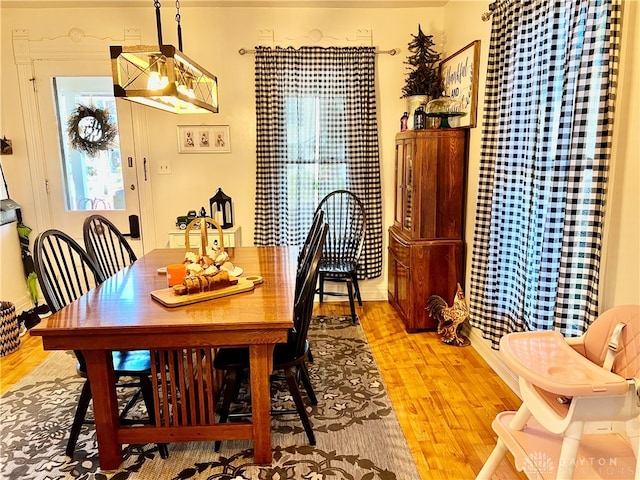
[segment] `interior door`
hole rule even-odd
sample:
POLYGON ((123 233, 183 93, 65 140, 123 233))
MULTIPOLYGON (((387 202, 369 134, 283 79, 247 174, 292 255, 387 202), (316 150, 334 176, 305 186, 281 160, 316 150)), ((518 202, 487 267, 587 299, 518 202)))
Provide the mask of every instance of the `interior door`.
MULTIPOLYGON (((45 155, 44 164, 47 181, 47 196, 52 222, 52 227, 66 232, 82 244, 82 223, 89 214, 97 213, 109 219, 124 233, 130 233, 130 222, 139 218, 140 205, 135 164, 131 108, 129 102, 113 98, 109 60, 103 61, 34 61, 36 85, 45 155)), ((137 255, 142 255, 142 242, 139 238, 130 238, 130 242, 137 255)))

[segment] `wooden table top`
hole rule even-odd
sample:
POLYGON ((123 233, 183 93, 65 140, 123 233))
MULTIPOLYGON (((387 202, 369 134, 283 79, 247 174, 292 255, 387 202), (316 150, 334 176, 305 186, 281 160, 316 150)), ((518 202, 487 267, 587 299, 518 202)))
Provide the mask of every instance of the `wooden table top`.
POLYGON ((261 330, 281 333, 285 329, 291 328, 293 308, 297 249, 285 247, 238 247, 226 249, 232 262, 244 270, 243 276, 261 275, 265 280, 252 291, 174 308, 167 308, 151 298, 150 291, 166 288, 166 275, 158 273, 157 269, 172 263, 180 263, 184 257, 184 249, 157 249, 144 256, 68 306, 44 320, 29 332, 33 335, 42 336, 46 348, 78 348, 82 346, 70 347, 73 342, 71 337, 80 335, 86 340, 94 336, 102 336, 105 343, 121 342, 111 348, 133 348, 137 344, 135 340, 127 341, 127 335, 135 336, 138 340, 145 335, 164 335, 163 339, 151 343, 165 342, 172 335, 203 333, 252 331, 261 330))

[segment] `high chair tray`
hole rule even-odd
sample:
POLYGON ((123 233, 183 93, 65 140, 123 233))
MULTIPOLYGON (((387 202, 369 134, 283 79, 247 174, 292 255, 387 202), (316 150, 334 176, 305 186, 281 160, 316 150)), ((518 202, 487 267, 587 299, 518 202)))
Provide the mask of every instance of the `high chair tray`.
POLYGON ((509 369, 535 386, 552 393, 569 396, 616 395, 623 395, 627 393, 628 385, 624 378, 608 371, 593 363, 571 347, 560 333, 555 331, 537 331, 533 332, 514 333, 503 336, 500 342, 500 355, 509 369))
MULTIPOLYGON (((506 411, 497 415, 492 424, 492 428, 514 456, 514 462, 517 470, 526 474, 529 479, 556 479, 560 453, 563 437, 549 432, 543 428, 532 417, 528 422, 526 427, 521 431, 510 429, 509 425, 516 412, 506 411)), ((584 434, 575 460, 574 479, 633 479, 636 461, 631 447, 624 436, 612 433, 604 435, 600 434, 584 434)))

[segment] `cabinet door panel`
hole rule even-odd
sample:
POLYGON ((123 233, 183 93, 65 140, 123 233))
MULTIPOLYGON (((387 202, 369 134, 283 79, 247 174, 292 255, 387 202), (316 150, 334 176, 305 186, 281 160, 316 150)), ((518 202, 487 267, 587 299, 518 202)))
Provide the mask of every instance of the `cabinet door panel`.
POLYGON ((406 146, 405 142, 396 143, 395 173, 395 203, 394 224, 401 227, 403 220, 404 183, 404 153, 406 146))
POLYGON ((405 193, 404 204, 403 229, 408 232, 412 232, 413 223, 414 193, 414 143, 405 143, 404 170, 404 189, 405 193))
POLYGON ((440 164, 437 174, 437 195, 434 199, 436 221, 435 225, 434 238, 446 238, 451 239, 462 238, 465 188, 465 143, 463 138, 449 136, 438 139, 440 160, 445 160, 440 164))

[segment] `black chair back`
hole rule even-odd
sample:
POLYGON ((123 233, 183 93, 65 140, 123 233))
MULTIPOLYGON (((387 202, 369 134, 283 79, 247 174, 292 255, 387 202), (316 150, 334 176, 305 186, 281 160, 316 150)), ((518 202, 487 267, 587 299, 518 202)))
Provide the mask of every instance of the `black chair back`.
POLYGON ((328 225, 324 224, 323 228, 320 229, 316 239, 312 242, 307 254, 307 258, 303 260, 304 264, 303 273, 304 278, 300 287, 300 291, 296 293, 294 308, 294 327, 289 333, 288 340, 288 344, 295 358, 301 358, 307 349, 307 335, 312 318, 315 293, 319 270, 319 266, 323 248, 328 230, 328 225))
POLYGON ((96 214, 86 218, 83 225, 83 234, 86 251, 89 255, 99 267, 105 278, 112 276, 118 271, 136 261, 137 257, 127 240, 115 225, 105 217, 96 214))
POLYGON ((56 312, 104 281, 104 277, 100 269, 83 248, 70 236, 58 230, 51 229, 41 233, 36 239, 34 246, 34 261, 39 283, 43 294, 52 312, 56 312))
POLYGON ((298 255, 298 269, 300 266, 302 257, 306 254, 307 250, 310 248, 313 241, 319 234, 323 225, 324 211, 320 210, 316 210, 313 217, 311 225, 304 242, 298 255))
POLYGON ((364 243, 366 228, 366 217, 364 205, 356 195, 346 190, 336 190, 323 198, 315 211, 324 211, 324 221, 328 224, 329 228, 323 250, 322 263, 332 265, 349 264, 356 265, 360 256, 364 243))
POLYGON ((305 241, 299 253, 296 274, 295 299, 299 294, 306 277, 306 273, 309 268, 316 248, 319 241, 324 241, 326 234, 326 223, 323 222, 324 212, 322 211, 316 211, 311 228, 308 233, 305 241))

